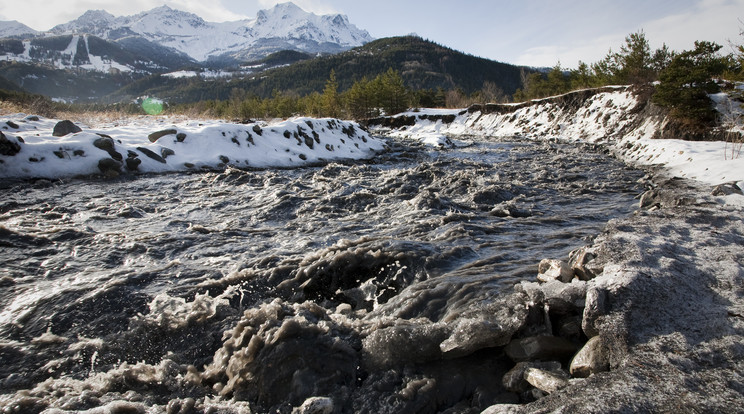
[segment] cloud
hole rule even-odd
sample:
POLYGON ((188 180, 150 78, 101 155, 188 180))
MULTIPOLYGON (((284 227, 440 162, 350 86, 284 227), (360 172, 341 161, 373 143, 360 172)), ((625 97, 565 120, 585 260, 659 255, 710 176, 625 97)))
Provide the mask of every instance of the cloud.
POLYGON ((552 43, 542 42, 535 44, 516 54, 513 63, 532 66, 554 66, 559 60, 563 67, 576 67, 579 60, 590 64, 603 58, 611 47, 616 52, 625 42, 625 37, 642 29, 653 50, 665 44, 673 50, 679 51, 693 49, 695 40, 709 40, 727 47, 729 40, 741 42, 739 34, 741 23, 740 19, 744 19, 744 0, 698 0, 676 10, 670 10, 666 16, 647 19, 626 19, 622 16, 617 16, 618 20, 625 19, 624 24, 598 36, 565 36, 561 34, 544 38, 552 43))

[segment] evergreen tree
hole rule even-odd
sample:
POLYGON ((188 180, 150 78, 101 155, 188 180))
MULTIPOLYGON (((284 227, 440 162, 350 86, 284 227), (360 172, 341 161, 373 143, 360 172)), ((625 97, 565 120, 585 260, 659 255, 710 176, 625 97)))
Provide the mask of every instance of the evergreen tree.
POLYGON ((335 70, 332 69, 330 73, 329 78, 326 82, 322 97, 322 101, 323 115, 330 117, 339 117, 340 113, 340 102, 338 90, 338 83, 336 77, 335 70))
POLYGON ((656 89, 652 99, 654 103, 671 109, 671 115, 680 120, 692 126, 701 126, 710 125, 715 119, 715 112, 708 94, 715 93, 720 90, 712 78, 724 72, 727 67, 727 59, 719 56, 718 51, 723 47, 715 43, 704 41, 695 41, 695 50, 685 51, 674 57, 669 65, 660 73, 660 82, 656 89))

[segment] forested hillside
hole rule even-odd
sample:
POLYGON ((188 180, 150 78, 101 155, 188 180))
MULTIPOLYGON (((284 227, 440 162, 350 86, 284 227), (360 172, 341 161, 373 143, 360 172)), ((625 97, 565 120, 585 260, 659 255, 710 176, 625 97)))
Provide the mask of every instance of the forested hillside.
POLYGON ((305 60, 286 66, 263 72, 256 76, 239 79, 200 82, 195 79, 168 79, 155 75, 125 88, 117 95, 128 96, 155 95, 173 102, 194 102, 209 99, 226 100, 236 88, 258 98, 272 97, 279 92, 289 95, 302 96, 323 91, 332 69, 335 73, 340 91, 347 90, 356 82, 365 78, 372 79, 390 69, 400 73, 405 86, 415 91, 427 90, 456 91, 465 94, 471 94, 487 86, 503 96, 511 96, 521 85, 522 73, 535 70, 468 55, 414 36, 381 39, 343 53, 305 60))

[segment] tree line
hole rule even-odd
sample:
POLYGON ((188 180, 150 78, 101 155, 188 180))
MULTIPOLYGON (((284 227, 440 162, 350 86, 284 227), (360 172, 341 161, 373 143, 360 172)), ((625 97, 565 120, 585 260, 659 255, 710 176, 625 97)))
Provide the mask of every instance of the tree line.
POLYGON ((728 55, 720 55, 721 45, 706 41, 696 41, 693 49, 675 53, 665 45, 652 51, 644 33, 640 31, 629 35, 618 52, 609 51, 603 59, 590 65, 580 61, 576 69, 568 70, 561 67, 560 62, 546 73, 536 72, 523 76, 523 87, 514 94, 514 101, 523 101, 561 94, 574 90, 611 85, 654 85, 651 100, 657 105, 668 108, 671 116, 691 127, 703 127, 713 125, 716 115, 708 95, 721 91, 718 79, 744 80, 744 46, 735 46, 736 52, 728 55))

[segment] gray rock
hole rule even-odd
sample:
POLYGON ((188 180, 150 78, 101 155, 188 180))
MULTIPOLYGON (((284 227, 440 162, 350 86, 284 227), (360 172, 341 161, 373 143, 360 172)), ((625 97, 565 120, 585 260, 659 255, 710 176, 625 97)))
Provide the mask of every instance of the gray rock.
POLYGON ((99 170, 103 173, 108 176, 115 176, 119 174, 121 170, 122 163, 118 161, 111 158, 104 158, 98 161, 98 166, 99 170))
POLYGON ((522 412, 523 405, 515 404, 497 404, 489 407, 482 411, 481 414, 517 414, 522 412))
POLYGON ((587 265, 596 257, 587 247, 583 247, 571 253, 569 263, 575 276, 584 281, 590 280, 596 276, 595 269, 587 265))
POLYGON ((300 407, 296 407, 292 409, 292 414, 329 414, 333 413, 334 409, 334 405, 333 401, 329 398, 325 397, 311 397, 304 401, 304 402, 300 407))
POLYGON ((550 371, 537 368, 527 368, 525 371, 525 380, 536 388, 546 393, 551 394, 569 385, 568 378, 562 371, 558 370, 550 371))
POLYGON ((7 138, 1 131, 0 133, 0 155, 13 156, 20 152, 21 148, 19 143, 7 138))
POLYGON ((711 195, 718 196, 724 196, 736 194, 737 195, 744 195, 741 188, 735 183, 724 183, 726 184, 721 184, 717 186, 712 190, 711 195))
POLYGON ((175 151, 171 149, 166 147, 162 147, 161 150, 161 155, 163 159, 166 159, 168 156, 175 155, 175 151))
POLYGON ((142 160, 138 158, 130 157, 128 158, 127 158, 125 162, 127 170, 132 171, 137 171, 139 166, 142 162, 142 160))
POLYGON ((586 299, 586 303, 584 309, 582 323, 582 328, 585 334, 589 337, 593 337, 599 335, 598 324, 598 319, 607 313, 607 292, 603 289, 593 286, 587 290, 586 299))
POLYGON ((148 137, 149 141, 154 143, 156 141, 164 136, 169 135, 177 135, 178 131, 175 129, 164 129, 166 130, 162 130, 154 132, 148 135, 148 137))
POLYGON ((526 362, 519 362, 502 377, 502 384, 506 390, 516 393, 523 393, 534 387, 527 381, 525 375, 528 368, 536 368, 551 371, 561 370, 561 363, 556 361, 539 362, 537 361, 530 361, 526 362))
POLYGON ((574 357, 570 365, 570 374, 574 377, 584 378, 596 373, 609 370, 609 361, 607 351, 602 341, 600 336, 595 336, 590 339, 574 357))
POLYGON ((118 161, 122 161, 123 156, 115 150, 115 142, 111 137, 107 136, 102 136, 94 140, 93 145, 98 148, 102 150, 107 152, 112 158, 118 161))
POLYGON ((542 335, 512 340, 505 348, 504 351, 509 358, 516 362, 540 360, 561 360, 573 356, 578 349, 576 345, 565 339, 560 337, 542 335))
POLYGON ((570 266, 566 262, 552 259, 543 259, 538 266, 538 274, 537 278, 539 281, 546 282, 554 280, 559 280, 563 282, 570 282, 573 277, 573 272, 570 266))
POLYGON ((77 133, 82 132, 82 129, 76 125, 71 121, 67 120, 63 120, 58 122, 54 127, 53 132, 53 136, 58 137, 65 136, 69 134, 77 133))
POLYGON ((151 150, 147 148, 143 147, 137 147, 136 149, 141 152, 148 157, 161 163, 165 164, 166 160, 162 157, 151 150))

